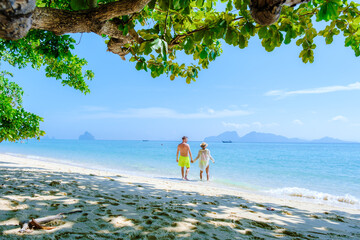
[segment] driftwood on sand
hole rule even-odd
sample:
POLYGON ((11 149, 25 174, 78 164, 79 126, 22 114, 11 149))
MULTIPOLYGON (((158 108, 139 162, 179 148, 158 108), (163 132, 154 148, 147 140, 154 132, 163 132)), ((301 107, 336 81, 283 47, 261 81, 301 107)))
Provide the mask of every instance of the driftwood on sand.
POLYGON ((68 215, 70 214, 82 212, 82 210, 76 210, 65 213, 60 213, 56 215, 49 216, 35 219, 32 219, 28 221, 22 221, 18 224, 22 227, 21 228, 19 231, 21 233, 27 232, 33 229, 39 229, 50 230, 55 228, 53 227, 46 227, 41 225, 55 220, 59 220, 65 218, 67 214, 68 215))

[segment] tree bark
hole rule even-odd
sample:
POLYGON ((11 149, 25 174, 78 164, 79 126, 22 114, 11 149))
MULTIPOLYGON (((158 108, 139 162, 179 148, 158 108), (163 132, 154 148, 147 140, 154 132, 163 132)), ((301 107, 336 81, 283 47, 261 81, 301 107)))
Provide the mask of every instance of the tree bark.
POLYGON ((123 48, 124 44, 136 41, 140 44, 143 40, 139 37, 134 29, 129 29, 129 32, 125 37, 119 29, 119 25, 124 23, 120 21, 111 20, 122 16, 140 12, 151 0, 121 0, 102 5, 91 9, 76 11, 63 10, 44 7, 35 7, 36 0, 1 0, 0 5, 0 38, 8 40, 17 40, 25 37, 30 29, 37 29, 50 31, 57 35, 62 35, 68 33, 77 33, 92 32, 100 35, 106 35, 110 37, 108 45, 108 51, 118 54, 121 58, 125 60, 125 55, 129 52, 123 48))
POLYGON ((279 19, 282 7, 283 2, 285 2, 285 0, 251 0, 250 5, 251 15, 252 17, 255 21, 256 22, 261 25, 270 25, 274 23, 279 19))
POLYGON ((309 2, 311 0, 251 0, 250 5, 251 15, 252 17, 255 21, 256 22, 261 25, 271 25, 276 22, 279 18, 281 13, 282 5, 286 5, 292 7, 305 2, 309 2))
POLYGON ((36 0, 2 0, 0 4, 0 38, 11 40, 16 40, 25 37, 27 33, 30 29, 39 29, 53 32, 58 35, 69 33, 74 33, 93 32, 99 34, 107 34, 111 33, 110 37, 119 37, 120 31, 115 31, 114 24, 109 24, 107 20, 114 18, 138 12, 142 10, 150 0, 122 0, 110 3, 91 9, 76 11, 61 10, 52 8, 43 8, 35 7, 36 0))
POLYGON ((48 8, 36 8, 33 17, 33 29, 40 29, 54 32, 56 34, 61 35, 67 33, 94 32, 98 34, 98 31, 106 24, 108 20, 141 11, 150 0, 121 0, 119 1, 110 3, 91 9, 76 11, 71 11, 48 8))
POLYGON ((0 5, 0 38, 10 40, 19 39, 25 37, 27 33, 30 29, 32 25, 32 15, 36 5, 36 0, 1 0, 0 5))

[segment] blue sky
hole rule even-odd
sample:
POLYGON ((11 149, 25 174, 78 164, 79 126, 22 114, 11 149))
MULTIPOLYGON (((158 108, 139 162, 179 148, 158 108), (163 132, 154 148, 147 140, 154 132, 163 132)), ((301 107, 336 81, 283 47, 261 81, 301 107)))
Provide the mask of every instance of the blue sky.
MULTIPOLYGON (((63 87, 59 81, 46 78, 43 70, 37 71, 30 68, 22 69, 10 69, 14 74, 13 80, 25 89, 24 104, 26 109, 42 116, 45 120, 42 126, 48 136, 60 139, 75 139, 85 131, 89 131, 98 139, 126 139, 175 140, 180 139, 182 135, 188 135, 191 140, 202 140, 205 136, 217 135, 225 131, 237 131, 240 136, 252 131, 267 132, 293 137, 312 139, 328 136, 348 140, 360 141, 360 112, 357 107, 360 102, 359 58, 356 58, 352 50, 344 47, 343 37, 337 37, 332 45, 326 45, 323 38, 318 38, 315 53, 315 63, 305 65, 298 56, 301 50, 294 42, 276 49, 270 53, 265 51, 256 36, 250 43, 249 47, 243 50, 223 44, 223 55, 210 64, 209 69, 201 71, 196 82, 187 85, 184 79, 178 78, 171 82, 166 76, 154 79, 148 73, 135 70, 133 63, 121 60, 119 56, 106 52, 106 46, 100 36, 85 33, 75 51, 78 55, 87 59, 89 63, 87 67, 95 72, 95 78, 89 85, 92 93, 85 95, 69 87, 63 87)), ((81 38, 79 34, 74 36, 77 41, 81 38)))

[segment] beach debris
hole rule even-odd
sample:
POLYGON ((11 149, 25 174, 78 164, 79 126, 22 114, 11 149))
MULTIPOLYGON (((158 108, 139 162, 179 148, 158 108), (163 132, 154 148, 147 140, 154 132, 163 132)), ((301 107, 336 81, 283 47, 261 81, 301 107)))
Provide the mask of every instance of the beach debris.
POLYGON ((110 180, 111 181, 115 181, 113 178, 109 177, 103 177, 110 180))
POLYGON ((275 211, 275 209, 271 207, 267 207, 266 210, 271 211, 275 211))
POLYGON ((288 211, 284 210, 282 210, 281 213, 285 215, 292 215, 292 213, 288 211))
POLYGON ((56 228, 54 227, 48 227, 40 225, 43 224, 56 220, 59 220, 65 218, 66 216, 64 215, 66 215, 83 212, 81 211, 83 210, 75 210, 65 213, 59 213, 59 214, 36 219, 32 218, 31 220, 27 221, 23 221, 19 222, 19 224, 21 228, 19 231, 21 233, 30 232, 34 229, 39 229, 50 230, 56 228))
POLYGON ((254 232, 250 229, 245 229, 244 232, 245 235, 252 235, 253 233, 254 232))
POLYGON ((57 181, 53 181, 49 183, 50 186, 54 186, 55 187, 61 185, 61 182, 57 181))
POLYGON ((246 209, 250 208, 246 205, 242 204, 238 205, 242 208, 246 209))

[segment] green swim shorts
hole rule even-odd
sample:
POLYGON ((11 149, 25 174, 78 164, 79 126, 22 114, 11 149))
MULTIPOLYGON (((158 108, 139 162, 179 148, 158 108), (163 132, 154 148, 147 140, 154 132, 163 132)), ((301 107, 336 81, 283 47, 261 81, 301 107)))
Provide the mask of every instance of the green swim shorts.
POLYGON ((182 167, 190 168, 190 160, 188 156, 186 157, 180 155, 178 163, 179 166, 182 167))

